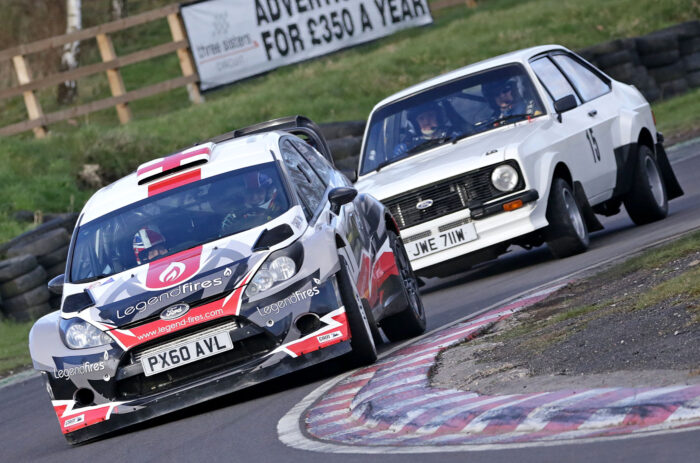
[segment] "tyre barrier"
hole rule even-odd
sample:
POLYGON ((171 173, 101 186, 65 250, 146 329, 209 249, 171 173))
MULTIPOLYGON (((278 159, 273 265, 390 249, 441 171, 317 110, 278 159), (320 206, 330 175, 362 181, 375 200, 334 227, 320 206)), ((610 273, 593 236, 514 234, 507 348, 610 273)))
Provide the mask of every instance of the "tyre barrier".
POLYGON ((27 321, 50 312, 50 308, 48 304, 50 294, 47 288, 47 272, 39 265, 35 256, 31 255, 22 255, 0 262, 0 310, 7 317, 17 321, 27 321))
POLYGON ((64 272, 70 238, 69 232, 74 228, 78 214, 63 214, 52 219, 0 246, 0 252, 10 258, 0 261, 0 312, 8 318, 18 321, 26 321, 34 319, 56 309, 60 301, 60 296, 52 296, 47 287, 48 280, 64 272))
POLYGON ((637 38, 619 39, 589 47, 578 51, 581 55, 613 78, 636 86, 648 100, 653 101, 677 95, 696 87, 700 86, 700 82, 697 73, 700 69, 700 21, 695 20, 678 24, 637 38))

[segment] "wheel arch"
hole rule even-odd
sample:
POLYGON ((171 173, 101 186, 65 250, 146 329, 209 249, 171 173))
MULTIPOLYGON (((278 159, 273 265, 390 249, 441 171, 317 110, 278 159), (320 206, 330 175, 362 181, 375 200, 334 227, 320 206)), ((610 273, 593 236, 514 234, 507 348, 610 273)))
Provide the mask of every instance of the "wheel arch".
POLYGON ((568 182, 570 186, 573 186, 573 178, 570 170, 566 164, 562 161, 558 161, 554 168, 551 179, 550 184, 550 189, 553 182, 555 178, 561 178, 568 182))
POLYGON ((654 145, 655 146, 654 138, 650 132, 646 127, 642 127, 638 136, 637 141, 638 145, 644 145, 650 148, 655 153, 654 145))

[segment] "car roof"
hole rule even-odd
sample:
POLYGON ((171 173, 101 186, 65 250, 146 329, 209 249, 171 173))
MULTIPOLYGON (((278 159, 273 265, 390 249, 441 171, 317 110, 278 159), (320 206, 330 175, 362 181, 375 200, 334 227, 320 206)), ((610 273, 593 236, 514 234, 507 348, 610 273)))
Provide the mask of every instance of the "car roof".
POLYGON ((278 131, 273 131, 244 136, 225 140, 219 143, 211 142, 202 143, 143 164, 134 172, 96 192, 84 206, 80 226, 104 215, 157 194, 197 180, 214 176, 258 164, 279 160, 279 138, 289 133, 278 131))
POLYGON ((557 50, 568 50, 563 46, 553 45, 543 45, 519 50, 511 52, 474 63, 468 65, 440 75, 429 79, 409 87, 389 96, 376 104, 372 111, 373 112, 386 105, 411 95, 467 75, 503 65, 507 64, 516 63, 526 64, 530 58, 536 55, 550 51, 557 50))

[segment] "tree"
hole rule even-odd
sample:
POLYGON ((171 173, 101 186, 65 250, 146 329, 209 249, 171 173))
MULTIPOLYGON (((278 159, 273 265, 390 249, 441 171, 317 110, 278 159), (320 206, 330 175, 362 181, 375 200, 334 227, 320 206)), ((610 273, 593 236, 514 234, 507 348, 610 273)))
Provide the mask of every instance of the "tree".
POLYGON ((110 0, 111 6, 111 14, 112 20, 116 20, 124 18, 127 14, 127 0, 110 0))
MULTIPOLYGON (((75 32, 82 29, 81 0, 66 0, 66 16, 67 22, 66 33, 75 32)), ((69 71, 77 68, 78 64, 80 49, 80 41, 74 41, 64 45, 63 52, 61 59, 61 71, 69 71)), ((75 80, 68 80, 58 85, 57 99, 60 104, 69 104, 73 102, 77 96, 78 92, 77 83, 75 80)))

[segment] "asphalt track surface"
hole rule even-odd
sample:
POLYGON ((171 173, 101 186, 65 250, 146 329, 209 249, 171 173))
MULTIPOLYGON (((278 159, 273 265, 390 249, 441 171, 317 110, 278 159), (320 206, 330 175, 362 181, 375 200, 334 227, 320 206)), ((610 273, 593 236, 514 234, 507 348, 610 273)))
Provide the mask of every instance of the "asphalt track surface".
MULTIPOLYGON (((289 448, 278 440, 277 427, 279 420, 295 405, 315 389, 346 371, 338 361, 310 369, 159 418, 98 441, 75 447, 69 446, 60 433, 56 417, 40 379, 34 377, 0 389, 0 461, 92 461, 96 462, 195 461, 270 462, 274 461, 335 462, 487 462, 603 461, 608 462, 697 461, 700 450, 700 430, 532 448, 509 448, 469 452, 405 454, 333 454, 289 448)), ((555 260, 544 246, 530 251, 514 251, 493 262, 447 279, 431 279, 424 288, 424 301, 428 315, 428 330, 434 330, 531 289, 569 275, 581 275, 593 266, 700 227, 700 141, 675 150, 669 155, 686 195, 670 203, 670 217, 660 222, 636 228, 625 213, 601 220, 606 229, 592 234, 590 251, 561 261, 555 260)), ((386 352, 397 345, 383 345, 381 351, 386 352)))

